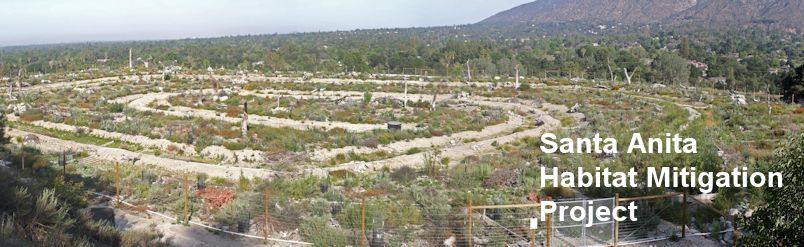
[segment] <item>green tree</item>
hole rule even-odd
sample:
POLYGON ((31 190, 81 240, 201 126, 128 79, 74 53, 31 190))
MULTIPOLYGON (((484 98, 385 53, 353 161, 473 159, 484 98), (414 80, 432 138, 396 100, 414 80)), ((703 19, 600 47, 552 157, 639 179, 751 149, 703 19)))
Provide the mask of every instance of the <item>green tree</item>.
POLYGON ((794 70, 786 74, 779 83, 784 92, 784 97, 794 102, 804 99, 804 63, 794 70))
POLYGON ((749 246, 796 246, 804 242, 804 219, 804 176, 804 133, 792 139, 787 146, 776 154, 772 160, 771 165, 772 169, 782 173, 784 183, 782 187, 767 187, 761 195, 765 205, 759 206, 750 217, 740 218, 740 224, 746 235, 740 240, 749 246))
POLYGON ((682 38, 680 47, 679 48, 679 52, 680 52, 682 57, 686 58, 690 58, 691 54, 691 49, 689 40, 687 37, 683 37, 685 38, 682 38))
POLYGON ((687 60, 673 53, 665 52, 661 52, 654 63, 656 74, 656 79, 661 83, 673 84, 674 85, 688 82, 690 71, 687 64, 687 60))
POLYGON ((5 133, 6 121, 7 121, 5 115, 6 114, 0 114, 0 146, 4 145, 9 143, 9 140, 5 133))

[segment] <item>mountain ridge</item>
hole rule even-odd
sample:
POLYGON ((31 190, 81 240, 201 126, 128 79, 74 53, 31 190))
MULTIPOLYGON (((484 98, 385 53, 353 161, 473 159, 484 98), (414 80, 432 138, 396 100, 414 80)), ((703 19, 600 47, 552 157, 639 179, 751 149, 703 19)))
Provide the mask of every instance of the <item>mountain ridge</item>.
POLYGON ((478 23, 535 23, 588 22, 632 24, 658 24, 681 25, 693 23, 701 23, 706 25, 729 26, 755 26, 784 29, 791 31, 801 31, 804 24, 804 1, 798 0, 686 0, 673 1, 652 0, 536 0, 493 15, 478 23))

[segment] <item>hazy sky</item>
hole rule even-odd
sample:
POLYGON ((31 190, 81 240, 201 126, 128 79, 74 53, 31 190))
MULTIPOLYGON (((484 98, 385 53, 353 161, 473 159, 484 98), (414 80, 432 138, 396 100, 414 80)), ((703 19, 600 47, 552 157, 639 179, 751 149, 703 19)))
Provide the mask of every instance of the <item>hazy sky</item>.
POLYGON ((221 36, 230 35, 343 30, 391 27, 410 27, 433 26, 474 23, 497 12, 508 9, 532 0, 229 0, 77 0, 0 0, 0 46, 87 41, 166 39, 221 36))

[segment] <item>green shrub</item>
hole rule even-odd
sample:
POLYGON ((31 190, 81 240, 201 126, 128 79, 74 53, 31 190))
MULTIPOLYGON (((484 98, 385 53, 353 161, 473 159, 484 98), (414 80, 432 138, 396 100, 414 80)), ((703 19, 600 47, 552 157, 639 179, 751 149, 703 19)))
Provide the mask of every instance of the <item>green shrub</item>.
POLYGON ((328 217, 314 217, 304 222, 300 226, 299 231, 305 241, 313 243, 313 246, 347 246, 348 244, 346 233, 336 229, 330 228, 328 225, 328 217))
POLYGON ((237 150, 241 150, 245 149, 246 146, 247 145, 240 142, 226 142, 222 145, 226 148, 230 150, 236 151, 237 150))

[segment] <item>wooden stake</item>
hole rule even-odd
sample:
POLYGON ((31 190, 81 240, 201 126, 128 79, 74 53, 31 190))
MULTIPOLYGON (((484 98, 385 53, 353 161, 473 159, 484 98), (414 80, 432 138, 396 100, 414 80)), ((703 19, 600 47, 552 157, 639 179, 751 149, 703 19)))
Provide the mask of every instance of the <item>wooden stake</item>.
POLYGON ((188 197, 189 191, 189 186, 187 178, 186 174, 183 178, 184 180, 184 221, 185 224, 189 224, 189 206, 188 202, 189 196, 188 197))
POLYGON ((552 223, 552 214, 548 214, 547 217, 546 228, 547 232, 546 237, 546 246, 549 247, 551 246, 551 239, 552 235, 551 231, 552 231, 551 227, 552 223))
POLYGON ((264 213, 265 233, 265 240, 267 241, 270 229, 269 214, 269 193, 267 189, 264 192, 264 213))
POLYGON ((472 200, 470 196, 468 204, 468 236, 469 234, 468 243, 469 247, 473 247, 473 218, 472 220, 473 213, 472 200))
POLYGON ((361 246, 365 246, 365 241, 367 240, 366 236, 365 221, 365 198, 363 198, 361 204, 361 229, 362 235, 361 242, 361 246))
MULTIPOLYGON (((613 246, 618 246, 619 238, 619 221, 615 220, 618 216, 618 212, 614 209, 613 219, 615 219, 614 222, 614 232, 613 236, 614 240, 613 242, 613 246)), ((615 207, 619 206, 619 193, 615 193, 614 205, 615 207)))
MULTIPOLYGON (((533 229, 533 232, 531 238, 531 247, 535 247, 536 237, 536 235, 538 231, 538 229, 533 229)), ((537 214, 538 215, 539 202, 536 202, 534 206, 534 218, 537 214)))
POLYGON ((24 152, 22 152, 21 159, 21 170, 24 171, 25 165, 25 157, 24 152))
POLYGON ((115 193, 116 197, 116 202, 119 203, 120 201, 119 192, 120 194, 120 175, 119 162, 115 162, 116 166, 115 173, 115 188, 116 192, 115 193))
POLYGON ((62 154, 62 158, 63 164, 62 162, 63 170, 63 176, 66 182, 66 167, 67 163, 66 158, 66 152, 63 151, 62 154))
POLYGON ((685 238, 686 236, 687 215, 687 190, 685 189, 683 193, 683 197, 682 204, 683 202, 682 209, 683 214, 682 217, 683 217, 682 222, 682 238, 685 238))

